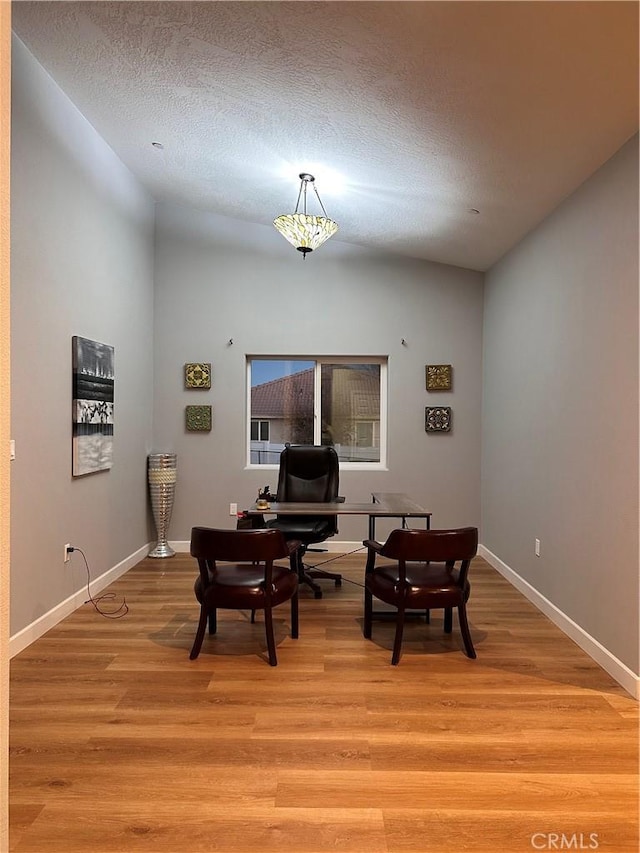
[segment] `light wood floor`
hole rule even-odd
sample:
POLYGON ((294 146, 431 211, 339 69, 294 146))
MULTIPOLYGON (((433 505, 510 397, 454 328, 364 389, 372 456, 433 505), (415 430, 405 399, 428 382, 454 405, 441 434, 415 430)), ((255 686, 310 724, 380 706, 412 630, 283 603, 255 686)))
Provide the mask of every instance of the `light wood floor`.
MULTIPOLYGON (((409 623, 400 666, 390 667, 393 625, 375 621, 373 642, 363 639, 361 631, 362 589, 325 582, 322 601, 302 592, 299 641, 288 636, 288 604, 279 609, 276 624, 279 667, 267 665, 262 621, 252 626, 247 614, 221 613, 217 637, 206 637, 199 660, 188 660, 199 611, 191 588, 197 571, 188 556, 143 561, 110 588, 131 610, 123 620, 104 620, 87 604, 13 660, 11 686, 11 850, 15 853, 106 853, 119 850, 152 853, 249 853, 441 853, 587 849, 638 851, 638 705, 619 686, 480 558, 472 564, 469 617, 478 657, 474 662, 463 655, 455 617, 453 635, 442 635, 442 611, 432 614, 432 625, 409 623), (572 847, 560 848, 563 833, 572 847)), ((351 556, 334 563, 352 579, 362 581, 364 557, 351 556)))

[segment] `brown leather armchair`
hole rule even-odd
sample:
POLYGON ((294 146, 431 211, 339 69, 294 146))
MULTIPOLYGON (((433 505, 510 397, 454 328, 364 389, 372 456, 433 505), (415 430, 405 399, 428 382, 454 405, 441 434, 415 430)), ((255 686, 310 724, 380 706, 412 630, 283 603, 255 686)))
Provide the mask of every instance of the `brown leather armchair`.
POLYGON ((200 604, 200 619, 190 656, 193 660, 199 655, 208 621, 210 634, 215 634, 217 629, 216 610, 220 608, 251 610, 252 623, 256 610, 264 610, 267 647, 270 665, 277 666, 272 613, 272 608, 291 600, 291 637, 298 638, 298 574, 288 565, 282 566, 274 565, 275 560, 291 557, 300 545, 294 541, 286 542, 281 532, 276 530, 230 530, 194 527, 191 533, 191 555, 197 559, 200 573, 194 584, 194 592, 200 604))
MULTIPOLYGON (((343 501, 338 497, 339 481, 339 460, 335 449, 330 446, 289 445, 281 452, 276 502, 329 503, 343 501)), ((294 540, 303 544, 293 559, 297 569, 299 583, 306 583, 314 592, 315 598, 322 598, 322 589, 312 578, 325 578, 334 580, 336 586, 341 586, 342 575, 303 565, 303 557, 310 545, 320 543, 338 532, 336 515, 298 516, 278 514, 275 519, 267 522, 267 528, 280 530, 287 540, 294 540)))
POLYGON ((468 574, 470 563, 477 552, 478 538, 477 527, 428 531, 404 529, 393 530, 384 545, 372 540, 363 541, 368 550, 365 575, 364 614, 364 637, 372 637, 373 596, 397 608, 396 631, 391 662, 394 666, 399 662, 405 618, 407 610, 445 609, 444 629, 447 634, 452 631, 452 608, 457 607, 460 628, 466 653, 471 659, 476 657, 469 629, 466 612, 466 603, 470 593, 468 574), (393 561, 376 567, 377 555, 393 561))

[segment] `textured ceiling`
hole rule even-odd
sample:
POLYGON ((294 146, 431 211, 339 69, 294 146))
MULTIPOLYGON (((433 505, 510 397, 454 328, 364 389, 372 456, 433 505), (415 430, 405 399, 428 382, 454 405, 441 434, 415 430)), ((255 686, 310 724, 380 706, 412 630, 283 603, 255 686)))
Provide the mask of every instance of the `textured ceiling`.
MULTIPOLYGON (((485 271, 617 150, 638 128, 638 3, 625 2, 13 2, 14 31, 157 201, 169 200, 264 225, 295 207, 300 170, 313 171, 328 215, 340 224, 337 240, 485 271), (335 192, 325 168, 344 177, 343 191, 335 192)), ((285 251, 295 253, 274 230, 285 251)))

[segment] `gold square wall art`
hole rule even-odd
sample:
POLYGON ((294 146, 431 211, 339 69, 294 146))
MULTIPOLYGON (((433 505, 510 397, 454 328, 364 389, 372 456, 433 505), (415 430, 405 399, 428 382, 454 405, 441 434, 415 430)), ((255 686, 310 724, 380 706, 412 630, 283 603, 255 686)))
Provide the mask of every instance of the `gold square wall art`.
POLYGON ((209 405, 188 405, 186 408, 186 429, 189 431, 211 431, 212 427, 212 407, 209 405))
POLYGON ((452 365, 448 364, 443 364, 439 365, 426 365, 426 391, 447 391, 452 389, 452 365))
POLYGON ((427 433, 436 432, 450 432, 452 425, 452 412, 451 407, 425 407, 425 430, 427 433))
POLYGON ((187 363, 185 366, 185 387, 189 389, 211 389, 211 363, 187 363))

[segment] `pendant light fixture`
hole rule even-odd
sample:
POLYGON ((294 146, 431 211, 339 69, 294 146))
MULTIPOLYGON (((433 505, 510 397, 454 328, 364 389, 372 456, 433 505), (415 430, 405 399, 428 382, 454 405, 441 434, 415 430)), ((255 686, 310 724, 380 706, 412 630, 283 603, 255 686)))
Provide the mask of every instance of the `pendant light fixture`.
POLYGON ((339 229, 336 222, 328 218, 316 187, 314 176, 308 173, 300 173, 301 183, 295 210, 293 214, 284 214, 277 217, 273 222, 274 226, 286 240, 292 244, 305 258, 307 254, 320 246, 339 229), (312 186, 322 210, 323 216, 307 214, 307 189, 310 184, 312 186), (302 212, 298 212, 300 204, 302 198, 302 212))

